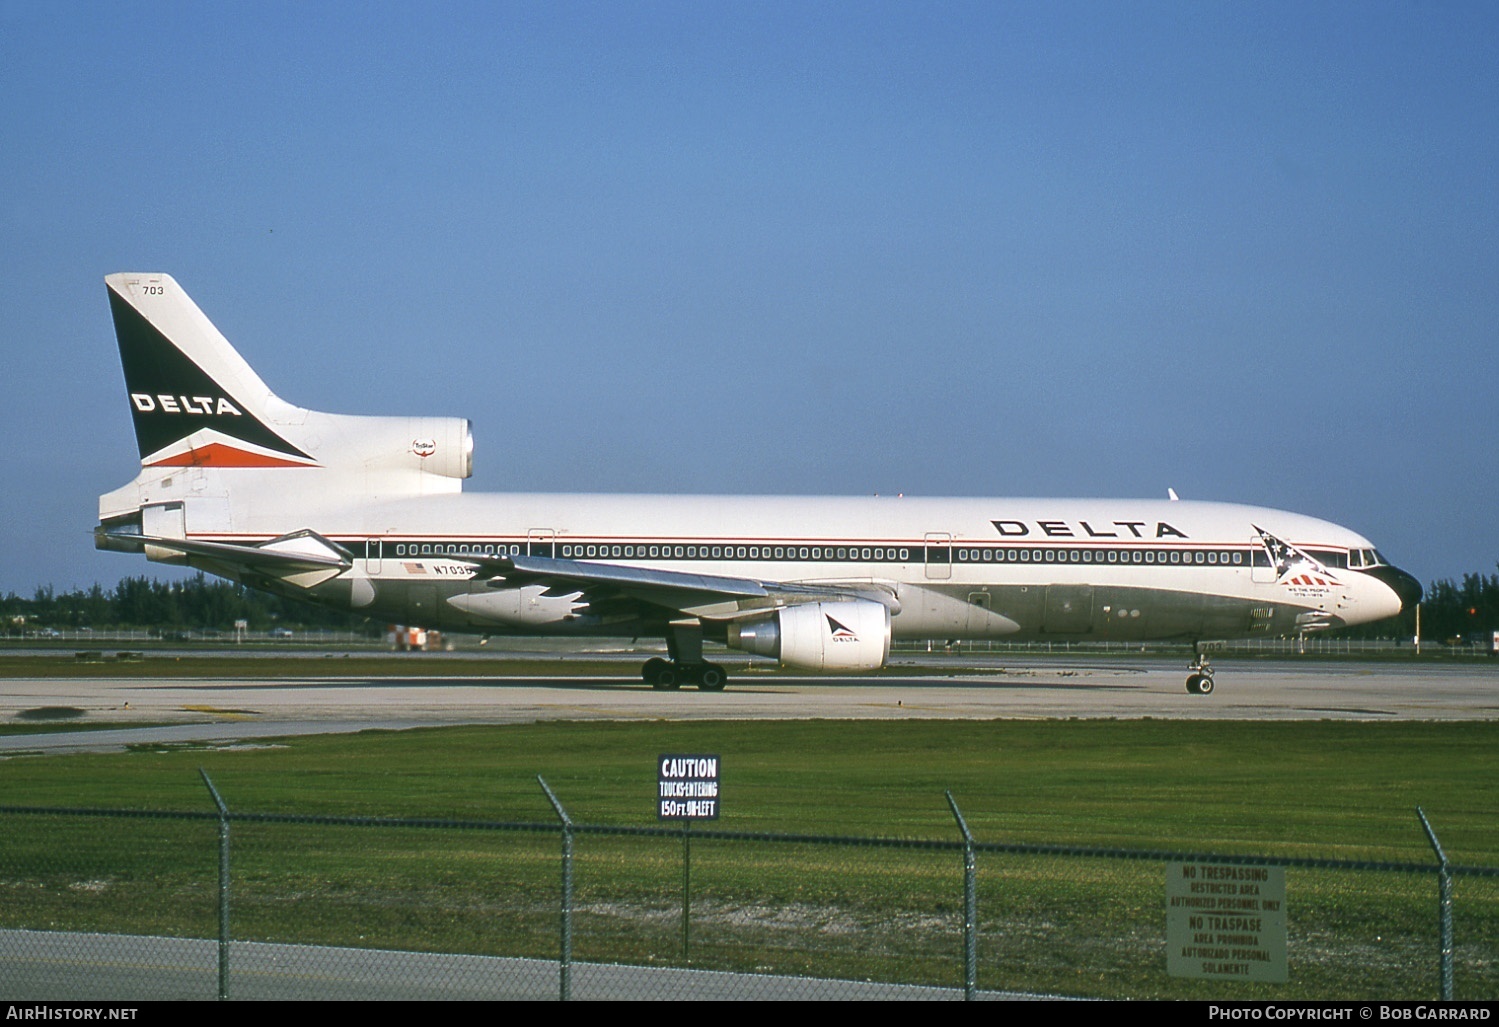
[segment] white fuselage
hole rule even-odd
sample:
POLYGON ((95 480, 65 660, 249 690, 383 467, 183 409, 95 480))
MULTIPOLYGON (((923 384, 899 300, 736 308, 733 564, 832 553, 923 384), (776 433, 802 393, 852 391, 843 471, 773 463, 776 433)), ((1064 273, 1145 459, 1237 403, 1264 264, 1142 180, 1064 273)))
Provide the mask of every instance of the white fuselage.
POLYGON ((454 558, 474 554, 505 553, 776 582, 883 586, 897 599, 891 626, 896 637, 984 637, 1033 636, 1124 638, 1233 636, 1362 623, 1398 614, 1401 601, 1384 582, 1348 565, 1350 555, 1374 550, 1368 539, 1330 522, 1277 510, 1223 503, 1122 500, 861 497, 669 496, 459 493, 347 504, 334 497, 235 511, 226 524, 209 512, 196 525, 188 502, 187 536, 243 544, 259 543, 308 524, 355 555, 355 565, 340 581, 353 608, 396 620, 491 631, 568 631, 589 634, 637 634, 641 625, 628 619, 607 623, 576 616, 573 597, 542 588, 498 589, 473 577, 473 566, 454 558), (1278 576, 1256 531, 1262 529, 1319 559, 1321 572, 1278 576))

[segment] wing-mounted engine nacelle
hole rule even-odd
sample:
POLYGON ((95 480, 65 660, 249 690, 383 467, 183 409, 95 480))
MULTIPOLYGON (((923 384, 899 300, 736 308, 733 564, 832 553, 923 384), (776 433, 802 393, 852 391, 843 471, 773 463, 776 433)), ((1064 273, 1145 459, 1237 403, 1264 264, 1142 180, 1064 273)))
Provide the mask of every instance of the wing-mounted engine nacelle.
POLYGON ((783 666, 822 672, 852 672, 878 669, 886 663, 891 646, 891 615, 887 606, 868 600, 857 600, 811 603, 780 609, 764 617, 733 622, 728 626, 727 645, 754 654, 777 658, 783 666))

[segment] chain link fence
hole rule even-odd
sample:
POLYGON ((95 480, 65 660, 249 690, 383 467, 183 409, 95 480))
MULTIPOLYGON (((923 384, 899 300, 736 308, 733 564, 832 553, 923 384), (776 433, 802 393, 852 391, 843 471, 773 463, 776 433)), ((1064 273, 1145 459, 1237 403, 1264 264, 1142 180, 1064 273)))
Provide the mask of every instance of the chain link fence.
POLYGON ((969 838, 956 802, 953 837, 921 840, 746 833, 687 826, 633 827, 574 823, 559 803, 557 822, 522 823, 275 815, 232 812, 151 812, 0 807, 0 983, 12 1000, 84 1000, 384 998, 420 999, 989 998, 1038 995, 1089 998, 1290 999, 1493 999, 1499 996, 1499 868, 1452 866, 1440 860, 1410 864, 1005 844, 969 838), (1190 862, 1285 868, 1287 980, 1279 983, 1172 976, 1168 971, 1165 884, 1169 866, 1190 862))

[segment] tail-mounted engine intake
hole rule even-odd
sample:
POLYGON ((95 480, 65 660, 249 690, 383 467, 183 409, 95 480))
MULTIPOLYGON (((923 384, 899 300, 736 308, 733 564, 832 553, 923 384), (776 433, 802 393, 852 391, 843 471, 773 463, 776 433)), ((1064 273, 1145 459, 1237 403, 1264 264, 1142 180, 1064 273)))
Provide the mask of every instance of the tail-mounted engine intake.
MULTIPOLYGON (((419 470, 425 473, 453 479, 465 479, 471 476, 474 445, 470 421, 464 418, 395 418, 350 418, 353 429, 342 443, 341 451, 352 454, 359 465, 369 472, 419 470)), ((333 464, 336 458, 330 452, 329 463, 333 464)))
POLYGON ((777 658, 783 666, 822 672, 848 672, 878 669, 886 663, 891 645, 891 617, 889 609, 880 603, 858 600, 811 603, 780 609, 765 617, 733 622, 728 626, 727 645, 754 654, 777 658))

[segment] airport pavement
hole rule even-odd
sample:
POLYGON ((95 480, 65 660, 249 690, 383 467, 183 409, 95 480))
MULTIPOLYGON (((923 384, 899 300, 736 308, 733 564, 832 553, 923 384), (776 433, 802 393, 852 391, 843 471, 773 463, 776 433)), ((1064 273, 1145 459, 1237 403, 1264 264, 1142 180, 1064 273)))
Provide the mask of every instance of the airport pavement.
POLYGON ((1069 657, 1022 662, 993 660, 935 677, 918 657, 905 664, 924 676, 791 677, 740 672, 723 693, 658 692, 628 677, 470 678, 267 677, 259 680, 174 679, 10 679, 0 683, 0 722, 44 722, 59 731, 0 737, 0 753, 108 750, 135 744, 241 744, 255 738, 461 724, 516 724, 551 720, 1131 718, 1277 720, 1499 720, 1499 664, 1428 665, 1326 661, 1221 661, 1214 695, 1188 695, 1183 684, 1187 673, 1180 660, 1103 660, 1069 657))

